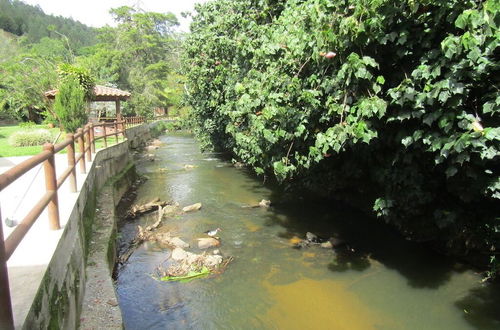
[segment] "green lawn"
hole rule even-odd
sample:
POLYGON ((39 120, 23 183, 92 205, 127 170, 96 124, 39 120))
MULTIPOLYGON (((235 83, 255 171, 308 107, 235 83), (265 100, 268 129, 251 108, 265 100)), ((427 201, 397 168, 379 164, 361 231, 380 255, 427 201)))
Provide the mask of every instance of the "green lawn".
MULTIPOLYGON (((0 126, 0 157, 19 156, 34 155, 42 151, 42 146, 15 147, 11 146, 8 142, 9 136, 15 132, 23 130, 26 131, 42 128, 49 129, 54 137, 55 138, 57 137, 60 131, 58 128, 54 128, 50 129, 45 125, 36 125, 31 127, 9 126, 0 126)), ((64 133, 62 133, 58 140, 61 141, 64 137, 64 133)))
MULTIPOLYGON (((42 150, 42 146, 16 147, 9 145, 8 140, 9 136, 15 132, 22 130, 31 130, 43 128, 48 129, 46 125, 37 125, 27 128, 28 127, 13 126, 0 126, 0 157, 23 156, 34 155, 40 153, 42 150)), ((60 132, 59 128, 53 128, 48 130, 50 130, 55 139, 60 132)), ((104 148, 104 142, 101 138, 100 140, 96 141, 96 149, 104 148)), ((115 140, 114 136, 107 138, 108 146, 115 144, 115 140)), ((65 137, 65 133, 63 131, 56 143, 63 141, 65 137)), ((122 139, 120 136, 119 140, 121 143, 122 139)), ((77 145, 75 150, 79 150, 77 145)), ((65 151, 60 152, 64 153, 65 151)))

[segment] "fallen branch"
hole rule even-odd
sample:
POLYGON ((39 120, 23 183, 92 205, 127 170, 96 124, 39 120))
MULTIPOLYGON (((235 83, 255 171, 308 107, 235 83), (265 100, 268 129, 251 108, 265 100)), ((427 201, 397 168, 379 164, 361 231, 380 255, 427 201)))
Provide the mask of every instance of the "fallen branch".
POLYGON ((150 212, 155 210, 156 208, 160 208, 165 206, 171 204, 171 202, 164 201, 160 201, 160 200, 161 199, 157 198, 145 204, 141 205, 137 205, 133 206, 131 210, 127 213, 126 218, 131 219, 135 218, 139 216, 150 212))
POLYGON ((148 226, 144 229, 140 226, 138 226, 138 233, 132 241, 126 251, 118 257, 118 263, 122 264, 126 263, 132 254, 145 240, 149 239, 150 235, 149 235, 152 231, 157 229, 160 225, 163 217, 163 212, 162 205, 158 204, 158 218, 156 222, 152 225, 148 226))

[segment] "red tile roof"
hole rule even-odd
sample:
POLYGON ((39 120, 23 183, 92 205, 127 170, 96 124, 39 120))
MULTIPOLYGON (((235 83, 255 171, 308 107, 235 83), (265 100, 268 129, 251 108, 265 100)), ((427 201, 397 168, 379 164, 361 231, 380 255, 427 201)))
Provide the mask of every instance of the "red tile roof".
MULTIPOLYGON (((98 85, 94 86, 94 94, 97 100, 105 100, 107 97, 109 100, 122 99, 126 99, 130 97, 130 92, 114 88, 98 85)), ((50 98, 54 98, 58 91, 56 88, 55 90, 51 90, 44 93, 46 97, 50 98)))

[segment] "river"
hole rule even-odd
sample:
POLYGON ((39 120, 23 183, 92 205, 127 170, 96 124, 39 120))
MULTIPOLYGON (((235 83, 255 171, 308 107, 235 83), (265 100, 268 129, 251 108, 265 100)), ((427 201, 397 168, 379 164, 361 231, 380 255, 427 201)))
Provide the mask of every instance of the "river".
MULTIPOLYGON (((155 152, 156 162, 143 161, 138 163, 138 172, 150 178, 138 189, 136 203, 146 202, 156 197, 177 202, 182 206, 200 202, 204 205, 200 211, 164 220, 164 227, 195 247, 197 237, 206 237, 202 232, 218 227, 222 228, 220 252, 225 256, 233 256, 234 260, 222 274, 185 283, 156 281, 153 277, 156 267, 167 259, 171 251, 151 243, 145 243, 134 252, 126 265, 120 268, 116 280, 116 287, 126 329, 452 329, 500 329, 500 286, 482 283, 480 275, 466 265, 437 254, 421 245, 404 240, 394 231, 380 221, 342 204, 313 202, 301 195, 291 201, 276 189, 265 185, 245 169, 238 169, 215 153, 200 153, 198 144, 191 136, 184 134, 169 134, 159 138, 165 143, 155 152), (303 238, 308 231, 326 237, 337 235, 346 240, 354 251, 336 251, 315 246, 303 249, 292 249, 293 236, 303 238), (276 205, 268 209, 241 207, 258 203, 262 199, 270 199, 276 205), (189 169, 183 168, 187 163, 196 167, 189 169)), ((122 222, 119 226, 119 243, 122 248, 132 239, 138 224, 146 225, 156 221, 153 213, 132 222, 122 222)), ((189 248, 194 252, 201 252, 196 248, 189 248)))

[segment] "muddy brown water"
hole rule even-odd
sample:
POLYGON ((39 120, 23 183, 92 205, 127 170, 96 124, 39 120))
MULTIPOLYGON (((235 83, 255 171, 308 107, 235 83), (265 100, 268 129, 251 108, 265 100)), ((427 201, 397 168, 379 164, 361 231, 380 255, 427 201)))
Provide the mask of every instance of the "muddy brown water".
MULTIPOLYGON (((467 266, 437 254, 420 245, 403 240, 399 235, 379 221, 346 206, 334 203, 314 203, 298 197, 292 201, 282 198, 279 191, 266 186, 244 169, 238 169, 215 153, 200 153, 198 144, 191 136, 184 134, 171 134, 159 138, 165 143, 155 152, 156 162, 138 162, 138 171, 150 179, 138 189, 137 203, 146 202, 155 197, 178 202, 182 207, 200 201, 203 205, 201 211, 172 218, 165 221, 162 229, 171 231, 193 246, 189 251, 198 252, 195 238, 204 237, 203 231, 220 227, 221 254, 235 258, 223 274, 185 283, 156 281, 153 277, 156 267, 167 260, 171 251, 152 243, 146 243, 139 247, 117 274, 116 287, 126 329, 500 329, 500 286, 480 283, 481 277, 467 266), (326 237, 337 235, 346 240, 355 252, 327 250, 316 247, 298 250, 292 248, 293 237, 304 237, 307 231, 326 237), (258 203, 262 198, 280 202, 268 209, 241 207, 258 203), (191 169, 184 169, 185 164, 196 166, 191 169)), ((119 228, 119 244, 122 250, 134 235, 138 224, 148 225, 155 221, 155 214, 145 216, 133 222, 122 222, 119 228)))

